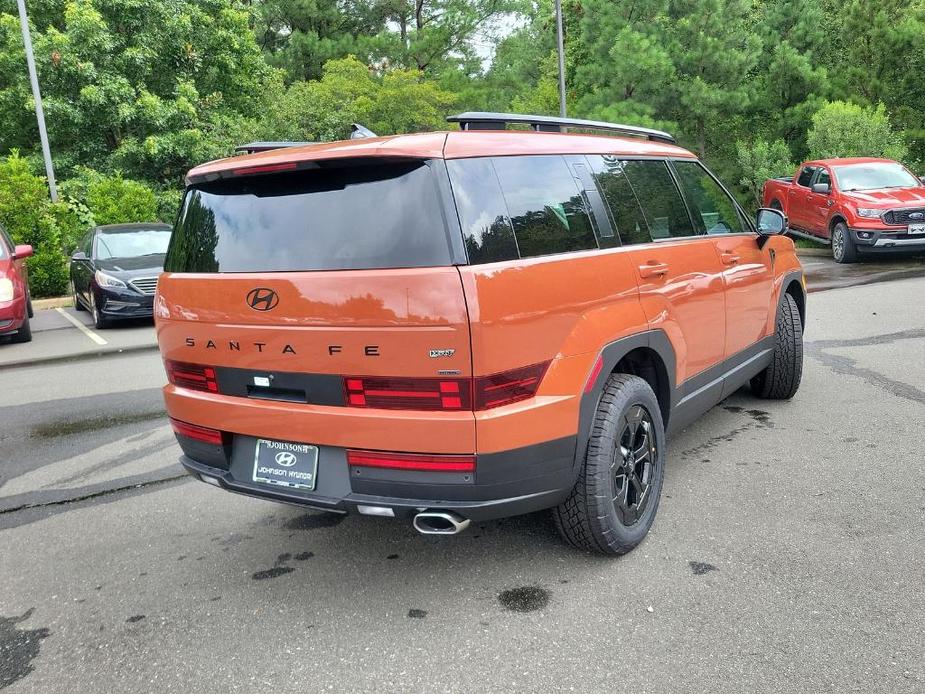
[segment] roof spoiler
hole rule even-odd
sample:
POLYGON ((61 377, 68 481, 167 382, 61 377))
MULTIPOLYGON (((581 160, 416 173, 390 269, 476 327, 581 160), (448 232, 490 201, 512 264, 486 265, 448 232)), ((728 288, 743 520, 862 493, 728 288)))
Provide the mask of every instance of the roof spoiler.
POLYGON ((249 154, 306 145, 315 143, 308 141, 256 141, 250 143, 237 146, 234 151, 237 153, 245 153, 249 154))
POLYGON ((597 121, 546 116, 489 112, 468 112, 447 117, 447 122, 458 123, 461 130, 505 130, 508 124, 527 124, 536 132, 564 132, 568 127, 590 130, 594 130, 644 138, 649 140, 675 144, 676 140, 672 135, 664 131, 636 126, 597 121))

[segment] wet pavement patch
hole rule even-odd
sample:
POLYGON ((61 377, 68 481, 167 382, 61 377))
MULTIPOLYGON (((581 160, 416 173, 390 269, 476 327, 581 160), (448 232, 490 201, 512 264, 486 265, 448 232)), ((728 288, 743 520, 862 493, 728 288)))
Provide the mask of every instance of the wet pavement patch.
POLYGON ((136 623, 141 621, 145 619, 146 615, 135 615, 130 617, 125 621, 128 623, 136 623))
POLYGON ((391 554, 386 557, 389 560, 394 560, 399 558, 399 555, 397 554, 391 554))
POLYGON ((303 552, 296 554, 294 558, 298 561, 304 561, 309 559, 313 557, 314 553, 310 551, 306 551, 308 552, 303 552))
POLYGON ((511 611, 524 613, 539 610, 544 608, 548 605, 550 597, 550 593, 545 589, 535 586, 525 586, 501 591, 498 596, 498 600, 504 608, 511 611))
POLYGON ((422 619, 426 617, 427 611, 419 609, 410 609, 408 613, 408 617, 416 619, 422 619))
POLYGON ((289 520, 285 523, 283 527, 290 530, 307 530, 332 527, 339 525, 346 518, 345 514, 323 513, 308 513, 289 520))
POLYGON ((719 569, 715 566, 711 564, 703 562, 691 561, 690 560, 689 565, 694 575, 703 575, 713 571, 718 571, 719 569))
POLYGON ((41 641, 50 635, 50 631, 46 628, 32 629, 17 629, 16 625, 30 618, 34 610, 33 607, 20 616, 11 618, 0 617, 0 690, 7 687, 29 675, 34 670, 32 662, 39 654, 41 641))
POLYGON ((252 580, 263 580, 276 578, 294 571, 295 569, 291 567, 281 566, 277 566, 272 568, 255 572, 252 576, 252 580))
POLYGON ((81 420, 63 421, 40 425, 32 430, 31 438, 56 438, 69 435, 112 428, 119 426, 162 419, 166 424, 166 412, 162 410, 147 412, 91 418, 81 420))

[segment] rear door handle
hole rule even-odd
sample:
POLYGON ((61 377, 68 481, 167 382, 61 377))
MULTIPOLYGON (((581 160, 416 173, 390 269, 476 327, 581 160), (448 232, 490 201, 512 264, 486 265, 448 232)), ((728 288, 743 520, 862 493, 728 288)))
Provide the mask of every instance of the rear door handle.
POLYGON ((642 278, 655 277, 660 277, 666 275, 669 270, 669 265, 652 261, 638 267, 639 273, 642 278))
POLYGON ((729 265, 734 265, 738 263, 741 257, 732 253, 724 252, 721 255, 721 260, 724 264, 729 265))

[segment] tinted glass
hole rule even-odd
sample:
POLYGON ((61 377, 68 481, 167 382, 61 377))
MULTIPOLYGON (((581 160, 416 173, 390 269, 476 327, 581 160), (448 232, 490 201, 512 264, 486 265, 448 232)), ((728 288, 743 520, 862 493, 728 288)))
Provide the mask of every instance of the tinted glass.
POLYGON ((436 266, 450 264, 451 259, 441 203, 432 173, 424 163, 411 163, 323 169, 218 181, 196 186, 188 190, 164 267, 170 272, 264 272, 436 266))
POLYGON ((734 202, 700 164, 695 162, 675 162, 675 168, 692 208, 692 212, 701 219, 700 228, 708 234, 741 233, 747 230, 738 213, 734 202))
POLYGON ((491 160, 486 157, 446 161, 448 168, 469 262, 475 264, 519 258, 512 226, 491 160))
POLYGON ((558 156, 527 156, 523 157, 497 157, 492 159, 501 187, 514 230, 521 257, 527 257, 598 248, 580 189, 564 159, 558 156))
POLYGON ((613 223, 623 245, 649 242, 651 239, 645 217, 640 207, 634 191, 624 171, 626 163, 610 156, 588 156, 595 180, 609 208, 613 223))
POLYGON ((814 167, 804 167, 800 173, 797 180, 797 184, 804 187, 809 187, 811 183, 812 178, 816 170, 814 167))
POLYGON ((824 169, 820 171, 815 183, 822 184, 831 185, 831 180, 830 175, 828 171, 824 169))
POLYGON ((898 163, 875 163, 840 166, 833 168, 841 191, 873 190, 887 188, 919 187, 923 184, 898 163))
POLYGON ((624 165, 624 171, 646 216, 652 238, 656 240, 666 238, 691 236, 695 233, 685 204, 665 162, 661 161, 627 161, 624 165))
POLYGON ((162 255, 166 253, 172 233, 168 230, 138 230, 140 231, 109 233, 99 233, 97 237, 96 250, 98 259, 131 258, 146 256, 162 255))

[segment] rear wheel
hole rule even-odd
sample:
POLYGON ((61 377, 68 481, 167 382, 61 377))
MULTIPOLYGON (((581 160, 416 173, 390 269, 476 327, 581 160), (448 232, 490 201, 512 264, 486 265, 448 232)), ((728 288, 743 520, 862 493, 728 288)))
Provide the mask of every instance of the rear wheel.
POLYGON ((833 226, 831 237, 832 254, 835 262, 844 264, 857 262, 858 257, 857 248, 852 238, 847 226, 844 222, 838 222, 833 226))
POLYGON ((751 388, 756 396, 767 399, 791 399, 798 390, 801 381, 803 358, 802 320, 795 299, 789 293, 784 295, 779 308, 776 323, 776 339, 772 363, 762 372, 751 381, 751 388))
POLYGON ((21 328, 12 336, 11 341, 14 343, 26 343, 31 342, 32 336, 29 316, 27 313, 21 328))
POLYGON ((30 318, 34 317, 34 311, 31 296, 27 292, 27 316, 30 318))
POLYGON ((657 511, 664 476, 665 444, 664 427, 658 402, 649 384, 639 377, 625 374, 614 374, 607 381, 596 412, 585 461, 575 485, 567 500, 553 510, 554 520, 561 535, 572 545, 582 550, 611 555, 625 554, 639 544, 649 531, 657 511))

